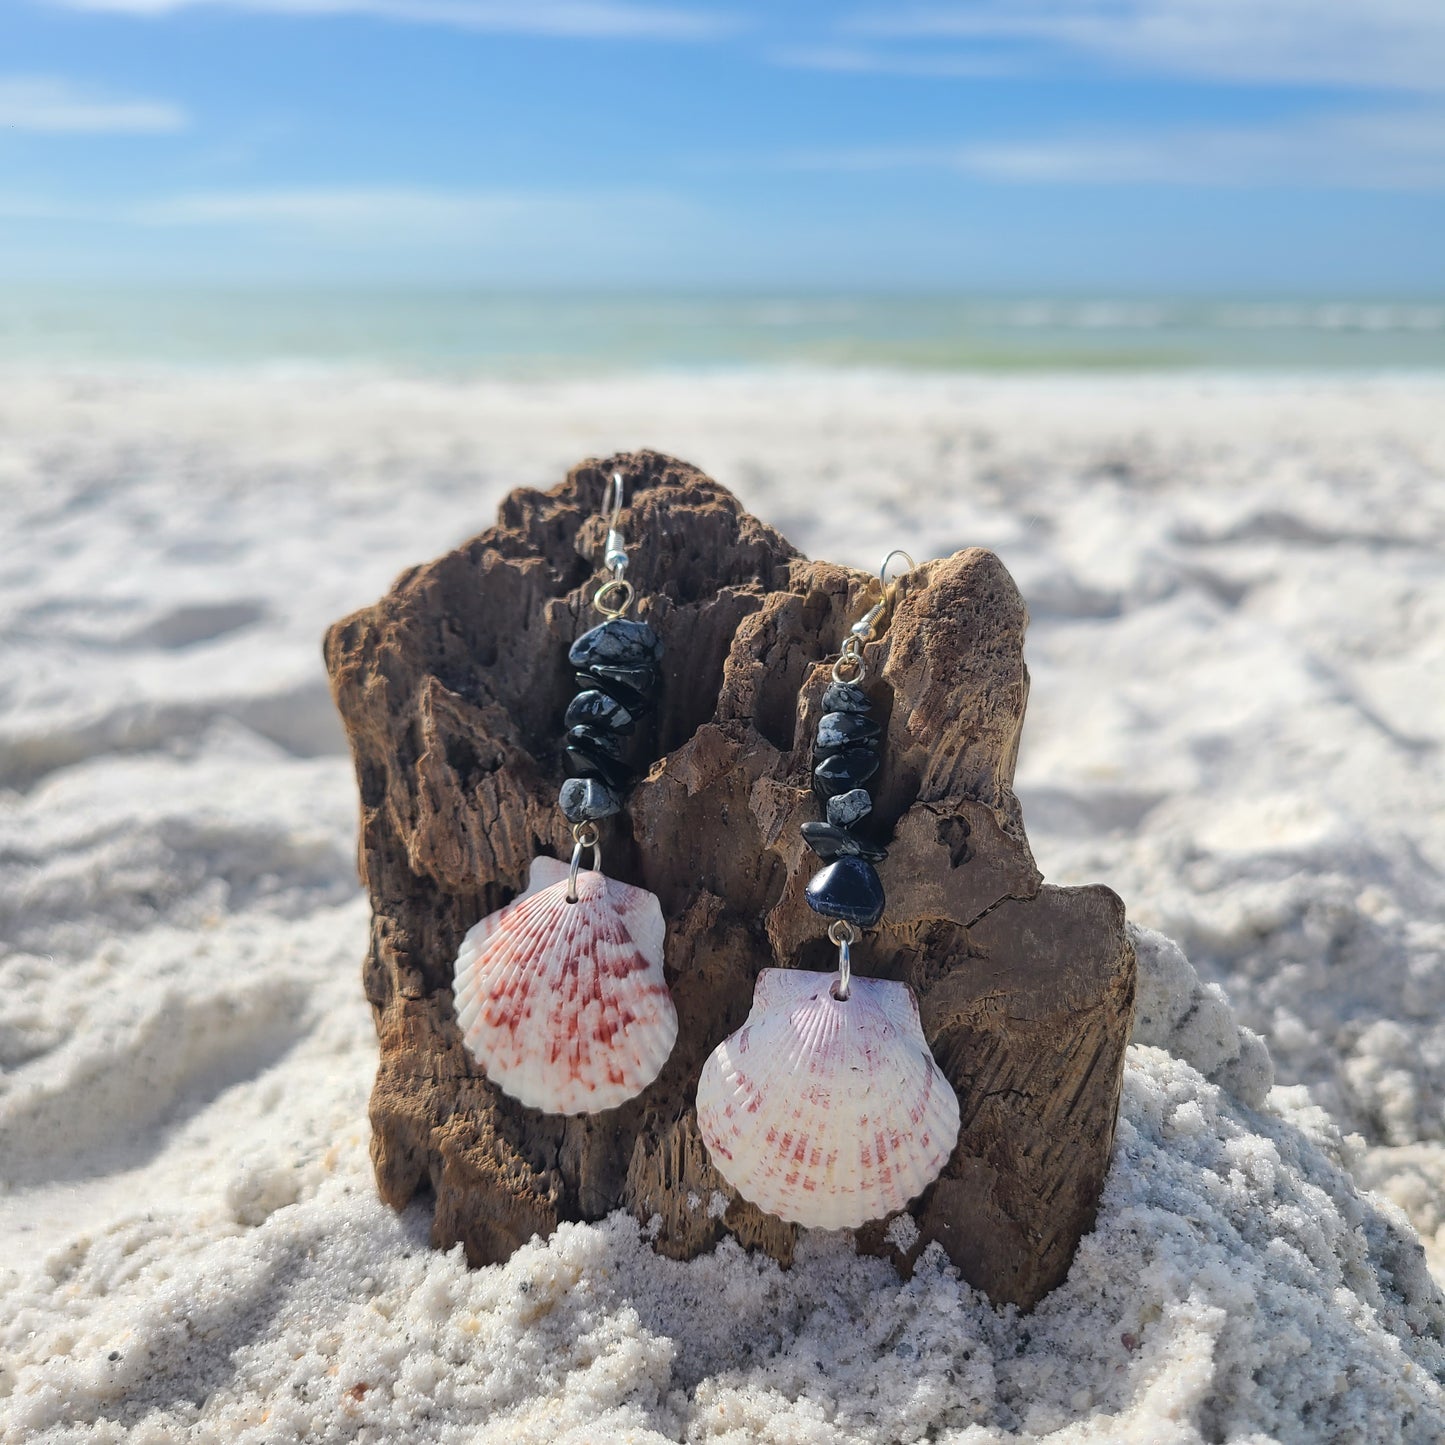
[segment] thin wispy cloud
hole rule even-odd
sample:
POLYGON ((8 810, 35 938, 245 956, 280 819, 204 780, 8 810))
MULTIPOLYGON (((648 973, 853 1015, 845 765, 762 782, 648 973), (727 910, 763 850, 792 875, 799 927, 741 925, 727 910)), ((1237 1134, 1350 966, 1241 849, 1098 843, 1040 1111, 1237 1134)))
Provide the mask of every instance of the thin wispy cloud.
POLYGON ((96 210, 89 205, 67 203, 48 196, 22 193, 12 194, 0 193, 0 220, 24 222, 71 221, 90 221, 96 219, 96 210))
POLYGON ((35 221, 76 220, 129 228, 233 231, 305 236, 358 249, 404 241, 423 243, 476 241, 519 230, 596 228, 619 214, 652 221, 689 214, 692 206, 679 198, 647 190, 516 191, 385 186, 364 187, 318 186, 306 187, 188 192, 127 202, 99 203, 27 194, 0 195, 0 218, 35 221))
POLYGON ((977 0, 973 3, 866 11, 852 16, 845 28, 853 34, 877 38, 1002 42, 1081 55, 1134 69, 1188 75, 1215 80, 1421 90, 1445 90, 1445 5, 1438 0, 977 0))
POLYGON ((1017 76, 1027 67, 1021 59, 989 55, 919 53, 847 46, 824 46, 784 48, 769 52, 765 58, 775 66, 840 74, 881 75, 950 78, 983 78, 1017 76))
POLYGON ((174 133, 187 129, 188 117, 180 107, 158 100, 113 97, 58 78, 35 76, 0 76, 0 129, 52 135, 103 134, 152 135, 174 133))
POLYGON ((1434 107, 1416 111, 1328 116, 1270 126, 1184 129, 997 140, 946 145, 862 147, 790 154, 781 163, 792 168, 859 172, 914 169, 944 170, 1004 182, 1061 185, 1161 185, 1232 187, 1259 186, 1414 191, 1445 190, 1445 111, 1434 107))
POLYGON ((539 198, 502 193, 378 187, 325 187, 263 190, 201 192, 146 202, 128 209, 125 218, 137 224, 157 226, 276 226, 345 231, 359 227, 416 233, 484 229, 537 209, 539 198))
POLYGON ((714 38, 735 28, 733 20, 725 14, 684 8, 612 2, 607 0, 444 0, 50 0, 64 8, 154 18, 194 9, 223 9, 301 18, 362 16, 402 23, 450 27, 475 31, 588 39, 634 39, 697 41, 714 38))

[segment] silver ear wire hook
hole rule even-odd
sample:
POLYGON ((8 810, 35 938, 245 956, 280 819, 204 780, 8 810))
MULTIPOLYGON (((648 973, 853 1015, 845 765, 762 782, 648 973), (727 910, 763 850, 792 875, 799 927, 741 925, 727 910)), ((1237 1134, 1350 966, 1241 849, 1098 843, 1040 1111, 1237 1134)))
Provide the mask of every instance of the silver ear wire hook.
POLYGON ((917 565, 912 556, 903 549, 895 548, 885 556, 879 570, 880 584, 887 590, 891 589, 887 574, 887 570, 894 557, 902 557, 907 564, 903 571, 897 574, 892 581, 892 589, 896 590, 896 583, 910 571, 916 569, 917 565))
POLYGON ((625 538, 620 528, 620 515, 625 502, 625 483, 622 471, 615 471, 612 476, 608 492, 609 506, 609 522, 604 551, 604 564, 611 574, 610 578, 600 586, 594 594, 593 605, 606 617, 614 620, 625 615, 633 602, 634 588, 624 579, 628 561, 625 538))
POLYGON ((604 565, 610 569, 614 578, 621 581, 628 563, 625 540, 620 529, 620 516, 625 500, 625 485, 622 472, 618 471, 613 474, 610 488, 611 502, 611 511, 604 555, 604 565))
POLYGON ((833 668, 833 678, 835 682, 860 683, 867 670, 862 659, 862 647, 873 640, 878 620, 890 608, 900 578, 918 565, 904 549, 894 549, 886 555, 879 569, 881 595, 879 601, 869 608, 849 629, 849 635, 844 641, 838 663, 833 668), (907 567, 890 581, 887 574, 889 565, 895 557, 901 557, 908 563, 907 567))

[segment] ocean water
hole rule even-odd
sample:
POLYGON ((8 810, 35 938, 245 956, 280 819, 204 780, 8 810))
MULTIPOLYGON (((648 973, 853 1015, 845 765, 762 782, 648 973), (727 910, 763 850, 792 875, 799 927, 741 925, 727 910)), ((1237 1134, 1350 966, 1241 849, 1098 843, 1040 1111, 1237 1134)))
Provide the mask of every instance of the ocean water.
POLYGON ((49 364, 87 366, 118 364, 205 367, 284 363, 396 368, 425 372, 539 376, 638 370, 783 365, 977 370, 1126 369, 1360 370, 1445 368, 1445 297, 1380 299, 989 297, 900 295, 523 294, 451 289, 271 288, 250 290, 42 288, 0 287, 0 365, 49 364))

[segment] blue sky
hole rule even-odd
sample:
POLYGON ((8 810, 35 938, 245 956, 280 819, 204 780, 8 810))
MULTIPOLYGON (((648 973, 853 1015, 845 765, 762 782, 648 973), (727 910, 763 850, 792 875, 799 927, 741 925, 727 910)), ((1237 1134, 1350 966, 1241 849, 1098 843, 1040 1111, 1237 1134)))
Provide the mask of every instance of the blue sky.
POLYGON ((1440 0, 992 0, 931 4, 653 4, 572 0, 0 0, 0 275, 15 279, 466 283, 501 286, 817 288, 1437 294, 1445 290, 1445 4, 1440 0))

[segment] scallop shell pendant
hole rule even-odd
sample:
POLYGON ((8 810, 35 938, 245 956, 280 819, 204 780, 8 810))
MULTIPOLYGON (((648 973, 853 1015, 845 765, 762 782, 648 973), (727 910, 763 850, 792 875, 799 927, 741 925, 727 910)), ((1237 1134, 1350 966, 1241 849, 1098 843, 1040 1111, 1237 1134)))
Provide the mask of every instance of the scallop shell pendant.
POLYGON ((527 891, 471 928, 463 941, 455 963, 455 1004, 466 1047, 492 1081, 526 1106, 554 1114, 592 1113, 614 1108, 641 1092, 657 1077, 673 1048, 679 1025, 663 972, 664 922, 656 895, 587 870, 577 873, 576 902, 567 901, 569 865, 540 856, 532 861, 527 891))
POLYGON ((912 993, 904 983, 853 976, 848 999, 834 998, 837 974, 771 969, 758 975, 751 1013, 742 1028, 719 1045, 704 1064, 697 1092, 697 1120, 715 1167, 745 1199, 786 1221, 819 1228, 855 1227, 903 1208, 938 1176, 954 1148, 960 1127, 958 1099, 929 1051, 912 993))

